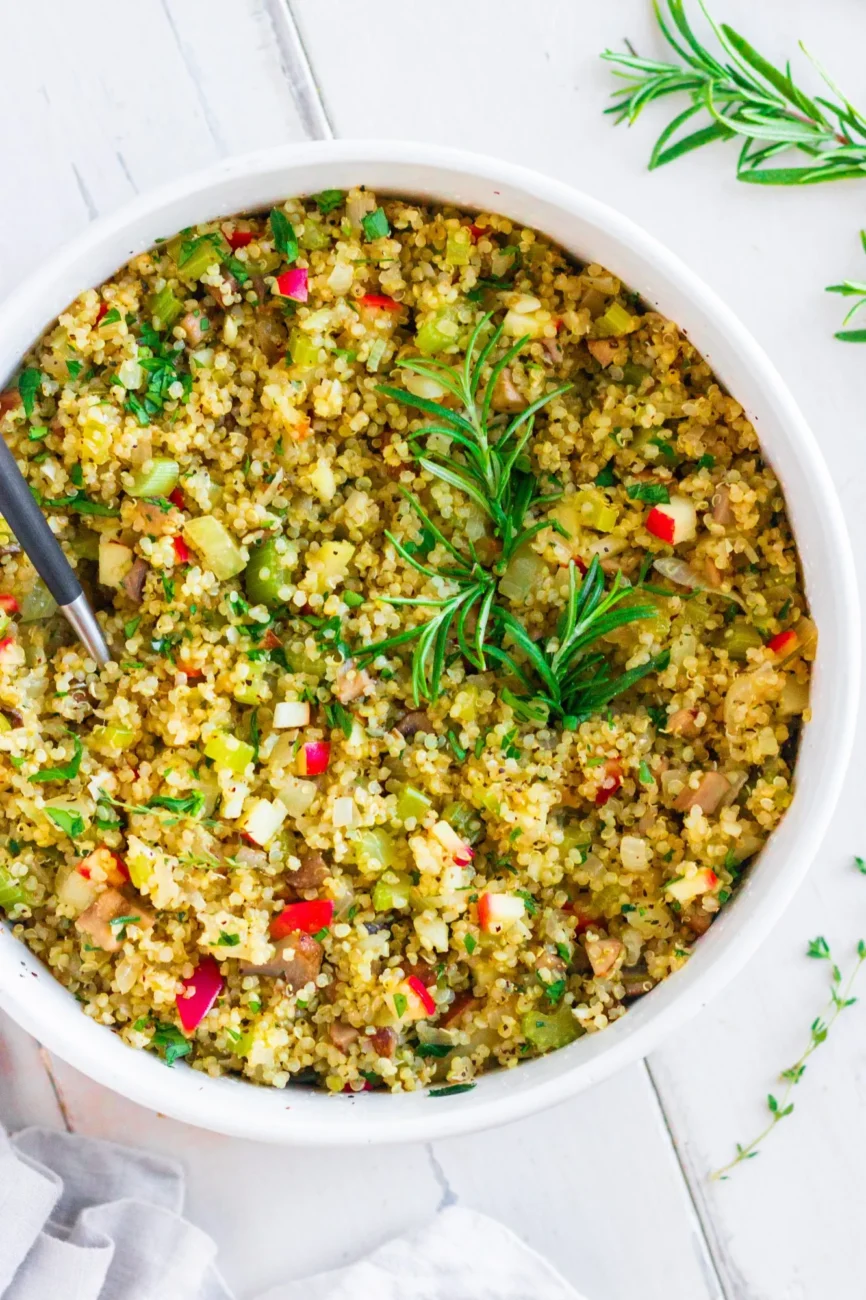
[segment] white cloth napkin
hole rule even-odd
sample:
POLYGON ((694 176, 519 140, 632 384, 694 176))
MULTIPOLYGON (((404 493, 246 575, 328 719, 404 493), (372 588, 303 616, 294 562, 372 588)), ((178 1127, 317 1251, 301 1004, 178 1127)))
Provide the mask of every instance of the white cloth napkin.
MULTIPOLYGON (((185 1177, 176 1162, 108 1142, 39 1128, 26 1128, 10 1139, 0 1126, 0 1297, 4 1300, 204 1300, 234 1300, 215 1265, 216 1245, 205 1233, 182 1217, 185 1177)), ((389 1242, 355 1265, 275 1287, 257 1300, 584 1300, 544 1259, 499 1223, 473 1211, 450 1206, 419 1231, 389 1242)))

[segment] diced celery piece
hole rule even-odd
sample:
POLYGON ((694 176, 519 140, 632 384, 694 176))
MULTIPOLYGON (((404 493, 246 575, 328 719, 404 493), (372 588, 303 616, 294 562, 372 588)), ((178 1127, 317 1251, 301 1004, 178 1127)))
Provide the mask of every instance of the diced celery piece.
POLYGON ((369 351, 366 363, 366 369, 371 373, 378 371, 381 361, 386 349, 386 341, 380 338, 374 341, 369 351))
POLYGON ((596 488, 587 488, 579 491, 574 495, 573 504, 577 512, 577 517, 582 526, 609 533, 615 527, 618 516, 618 510, 610 504, 602 492, 596 488))
POLYGON ((758 630, 744 618, 736 618, 730 625, 723 628, 714 639, 718 646, 727 651, 729 658, 737 662, 744 663, 748 661, 748 650, 758 648, 763 645, 763 640, 758 630))
POLYGON ((159 327, 167 329, 171 327, 184 310, 183 304, 176 296, 170 286, 166 284, 159 292, 151 297, 149 307, 151 316, 157 318, 159 322, 159 327))
POLYGON ((22 623, 26 623, 44 620, 53 616, 57 609, 57 603, 41 579, 37 578, 30 590, 24 594, 20 601, 20 615, 22 623))
POLYGON ((275 251, 264 252, 258 260, 248 260, 245 267, 251 276, 264 276, 273 273, 280 265, 282 260, 280 254, 275 251))
POLYGON ((0 733, 6 732, 12 729, 10 721, 4 714, 0 713, 0 733))
POLYGON ((279 594, 289 580, 290 567, 287 563, 286 556, 277 549, 276 539, 270 538, 254 550, 244 571, 244 583, 247 599, 253 605, 263 604, 269 608, 274 608, 284 603, 279 594))
POLYGON ((73 539, 70 544, 70 551, 79 558, 98 562, 99 556, 99 535, 90 531, 86 531, 73 539))
POLYGON ((252 1047, 254 1039, 254 1031, 251 1029, 242 1032, 234 1031, 230 1031, 228 1035, 229 1042, 228 1043, 230 1051, 237 1056, 243 1057, 247 1055, 252 1047))
POLYGON ((378 912, 384 912, 407 907, 412 886, 411 878, 407 873, 387 869, 375 884, 372 895, 374 910, 378 912))
POLYGON ((12 621, 9 615, 4 611, 0 611, 0 637, 4 637, 7 633, 12 621))
POLYGON ((425 355, 435 354, 455 345, 458 341, 459 329, 456 307, 451 306, 441 307, 433 318, 421 326, 416 335, 415 342, 420 352, 425 355))
POLYGON ((461 802, 454 802, 447 805, 442 814, 443 819, 456 831, 459 836, 471 845, 477 843, 483 834, 484 826, 482 819, 476 810, 461 802))
POLYGON ((227 580, 244 570, 246 562, 240 549, 223 524, 212 516, 200 516, 186 521, 183 530, 184 536, 188 541, 202 556, 206 565, 219 580, 227 580))
POLYGON ((390 834, 382 827, 360 830, 355 841, 355 854, 358 864, 366 871, 379 871, 393 864, 395 857, 395 844, 390 834))
POLYGON ((307 216, 305 219, 303 232, 298 238, 299 245, 305 250, 312 251, 323 249, 330 245, 331 237, 326 227, 321 223, 307 216))
POLYGON ((233 697, 237 702, 248 705, 255 705, 261 703, 266 691, 265 676, 266 665, 259 660, 248 665, 248 671, 245 680, 233 688, 233 697))
POLYGON ((468 227, 462 227, 458 230, 448 232, 445 255, 447 263, 453 266, 461 266, 469 264, 472 239, 468 227))
POLYGON ((138 733, 130 728, 113 724, 94 726, 88 741, 88 746, 98 752, 110 755, 115 755, 128 749, 135 743, 138 733))
POLYGON ((405 784, 401 787, 398 797, 396 807, 397 816, 403 823, 411 818, 421 821, 432 806, 432 802, 428 796, 409 784, 405 784))
POLYGON ((184 279, 197 281, 207 272, 208 268, 221 263, 226 255, 219 236, 203 236, 182 245, 177 258, 177 267, 184 279))
POLYGON ((577 851, 581 862, 585 859, 592 842, 590 833, 576 824, 567 824, 563 830, 563 837, 558 849, 561 858, 567 857, 573 851, 577 851))
POLYGON ((303 367, 315 367, 318 363, 320 347, 312 341, 309 335, 297 328, 293 328, 290 333, 289 344, 289 351, 293 364, 303 367))
POLYGON ((238 775, 242 775, 255 756, 254 747, 230 734, 217 732, 208 741, 204 750, 205 756, 213 761, 218 769, 228 770, 238 775))
POLYGON ((639 324, 638 318, 634 317, 625 307, 614 301, 609 305, 607 309, 595 322, 595 332, 598 337, 620 336, 633 331, 639 324))
POLYGON ((535 1010, 525 1013, 521 1021, 522 1032, 527 1041, 540 1052, 544 1052, 562 1047, 576 1039, 583 1032, 568 1006, 563 1006, 551 1014, 535 1010))
POLYGON ((167 497, 177 485, 179 477, 179 465, 175 460, 160 457, 152 459, 135 472, 132 485, 128 490, 129 495, 138 498, 167 497))
POLYGON ((7 911, 19 905, 27 904, 29 900, 29 895, 20 882, 12 876, 10 872, 4 867, 0 866, 0 907, 7 911))

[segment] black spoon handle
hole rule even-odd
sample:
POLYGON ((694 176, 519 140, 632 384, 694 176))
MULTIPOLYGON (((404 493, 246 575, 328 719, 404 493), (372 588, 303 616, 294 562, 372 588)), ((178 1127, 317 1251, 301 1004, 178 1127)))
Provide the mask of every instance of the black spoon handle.
POLYGON ((28 485, 4 439, 0 438, 0 511, 59 606, 69 605, 83 594, 81 585, 41 510, 34 499, 28 485))

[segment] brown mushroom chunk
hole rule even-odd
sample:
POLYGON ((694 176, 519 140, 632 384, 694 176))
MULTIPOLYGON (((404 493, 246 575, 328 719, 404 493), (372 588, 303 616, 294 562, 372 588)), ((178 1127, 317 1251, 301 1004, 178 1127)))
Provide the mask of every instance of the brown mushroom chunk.
POLYGON ((341 1021, 335 1021, 329 1027, 329 1036, 332 1042, 339 1050, 345 1054, 359 1036, 359 1032, 356 1028, 341 1021))
POLYGON ((732 523, 734 518, 728 486, 720 485, 716 490, 712 498, 712 519, 718 524, 726 528, 732 523))
POLYGON ((521 412, 527 405, 527 401, 515 386, 509 368, 505 368, 498 377, 494 386, 491 403, 494 410, 509 412, 521 412))
POLYGON ((228 308, 231 304, 232 298, 238 289, 238 280, 230 273, 223 270, 220 273, 220 282, 216 285, 205 284, 205 289, 208 294, 219 307, 228 308))
POLYGON ((110 888, 102 892, 90 906, 77 918, 75 925, 77 930, 91 938, 95 945, 107 952, 116 952, 121 948, 126 928, 125 924, 118 924, 120 918, 129 918, 126 924, 135 925, 142 929, 151 929, 154 923, 154 915, 139 903, 129 898, 116 889, 110 888))
POLYGON ((686 812, 697 805, 706 815, 716 811, 724 797, 731 790, 731 783, 722 773, 711 771, 703 775, 697 788, 685 787, 675 800, 674 807, 675 811, 686 812))
POLYGON ((704 934, 709 928, 712 922, 712 914, 706 911, 699 905, 688 915, 684 917, 684 924, 697 936, 704 934))
POLYGON ((303 932, 294 932, 274 943, 275 955, 270 961, 260 966, 244 963, 241 969, 244 974, 254 974, 283 979, 291 990, 297 991, 316 978, 321 970, 323 955, 323 947, 319 942, 303 932))
POLYGON ((167 510, 154 502, 148 501, 138 501, 132 526, 150 535, 159 536, 179 533, 181 525, 181 518, 175 510, 167 510))
POLYGON ((184 315, 179 323, 185 332, 190 346, 197 347, 202 341, 209 324, 206 317, 199 311, 192 311, 184 315))
POLYGON ((0 392, 0 418, 8 412, 16 409, 21 404, 22 400, 19 392, 17 388, 10 388, 0 392))
POLYGON ((616 967, 620 964, 624 953, 624 945, 619 939, 602 934, 591 938, 589 932, 584 939, 584 947, 595 977, 603 977, 611 975, 616 967))
POLYGON ((694 709, 683 708, 676 711, 668 718, 665 730, 668 734, 676 735, 689 739, 695 738, 698 734, 698 729, 696 725, 696 713, 694 709))
POLYGON ((587 346, 590 352, 597 362, 604 368, 611 364, 619 346, 619 339, 587 339, 587 346))
POLYGON ((471 992, 465 992, 457 995, 454 1001, 444 1012, 440 1017, 439 1024, 443 1027, 449 1027, 455 1024, 466 1014, 476 1009, 480 1004, 471 992))
POLYGON ((265 308, 257 314, 254 325, 253 333, 256 344, 260 348, 269 364, 274 365, 285 355, 288 344, 288 336, 286 327, 283 319, 275 313, 273 309, 265 308))
POLYGON ((122 580, 122 586, 130 600, 137 604, 141 603, 149 567, 146 561, 139 557, 134 562, 128 573, 122 580))
POLYGON ((288 882, 297 889, 303 890, 316 889, 323 883, 329 873, 329 867, 321 853, 316 852, 305 855, 301 860, 300 866, 297 870, 288 874, 288 882))
POLYGON ((632 998, 642 996, 651 990, 654 986, 655 982, 645 968, 636 967, 631 970, 623 971, 620 976, 624 989, 624 998, 632 998))
POLYGON ((403 736, 408 739, 419 733, 433 732, 433 726, 427 714, 420 710, 407 712, 397 723, 395 729, 403 736))
POLYGON ((545 951, 537 958, 536 969, 545 984, 555 983, 565 978, 568 968, 567 963, 557 954, 545 951))
POLYGON ((393 1057, 397 1043, 397 1033, 390 1027, 379 1027, 370 1037, 370 1042, 377 1056, 388 1059, 393 1057))

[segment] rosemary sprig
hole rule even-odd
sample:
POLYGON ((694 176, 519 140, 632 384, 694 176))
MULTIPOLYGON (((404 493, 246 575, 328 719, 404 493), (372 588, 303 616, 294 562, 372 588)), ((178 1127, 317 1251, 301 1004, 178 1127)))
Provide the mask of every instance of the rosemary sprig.
MULTIPOLYGON (((681 61, 681 65, 640 58, 630 47, 628 53, 606 50, 601 57, 614 65, 624 84, 614 94, 614 103, 604 111, 631 125, 647 104, 682 92, 690 103, 664 127, 651 152, 649 167, 654 169, 715 141, 739 138, 742 142, 736 170, 737 179, 751 184, 792 186, 866 177, 866 117, 858 111, 801 44, 831 94, 811 96, 795 83, 789 62, 779 70, 733 28, 712 18, 703 0, 698 1, 719 46, 715 53, 702 43, 688 20, 684 0, 654 0, 655 14, 664 37, 681 61), (768 165, 791 151, 809 160, 784 166, 768 165), (694 118, 704 112, 710 121, 690 130, 694 118)), ((858 297, 844 324, 866 303, 866 285, 847 281, 828 287, 828 291, 858 297)), ((866 342, 866 329, 840 330, 835 337, 847 342, 866 342)))
POLYGON ((529 700, 543 704, 560 720, 566 729, 573 729, 600 710, 650 672, 662 670, 670 659, 667 651, 617 676, 611 676, 610 660, 597 647, 599 641, 614 630, 627 624, 654 616, 656 611, 652 605, 622 605, 623 598, 635 592, 618 571, 610 590, 605 591, 603 570, 596 555, 579 587, 575 562, 569 566, 569 590, 567 603, 560 618, 555 639, 543 647, 531 639, 523 625, 510 610, 497 606, 492 613, 497 624, 526 659, 532 672, 528 674, 510 651, 496 645, 486 646, 488 655, 505 664, 518 678, 529 692, 529 700))
POLYGON ((491 520, 503 546, 496 567, 501 574, 516 550, 549 523, 542 521, 528 528, 523 527, 526 514, 537 504, 555 500, 559 493, 540 493, 536 478, 527 472, 526 447, 532 435, 535 413, 573 386, 566 383, 544 394, 508 421, 490 410, 498 379, 527 343, 529 335, 518 340, 490 366, 482 394, 481 387, 490 359, 502 337, 505 322, 500 323, 484 342, 482 338, 491 325, 493 312, 482 316, 471 335, 462 366, 456 367, 439 358, 401 360, 401 366, 440 385, 459 403, 461 411, 386 384, 378 389, 385 395, 434 418, 438 423, 426 426, 408 438, 420 466, 436 477, 465 493, 491 520), (458 448, 458 453, 429 449, 429 437, 435 434, 445 435, 458 448))
POLYGON ((793 1090, 803 1077, 810 1057, 826 1040, 831 1029, 842 1012, 858 1001, 850 993, 866 957, 866 942, 860 940, 857 945, 857 958, 846 982, 834 960, 829 945, 822 935, 808 943, 807 954, 810 958, 829 962, 831 970, 829 1001, 822 1012, 811 1024, 809 1042, 795 1063, 780 1073, 785 1086, 778 1098, 773 1094, 766 1096, 769 1119, 764 1128, 746 1145, 736 1143, 736 1154, 729 1162, 711 1174, 713 1180, 726 1180, 734 1168, 760 1154, 759 1147, 782 1120, 790 1116, 795 1108, 790 1099, 793 1090))

